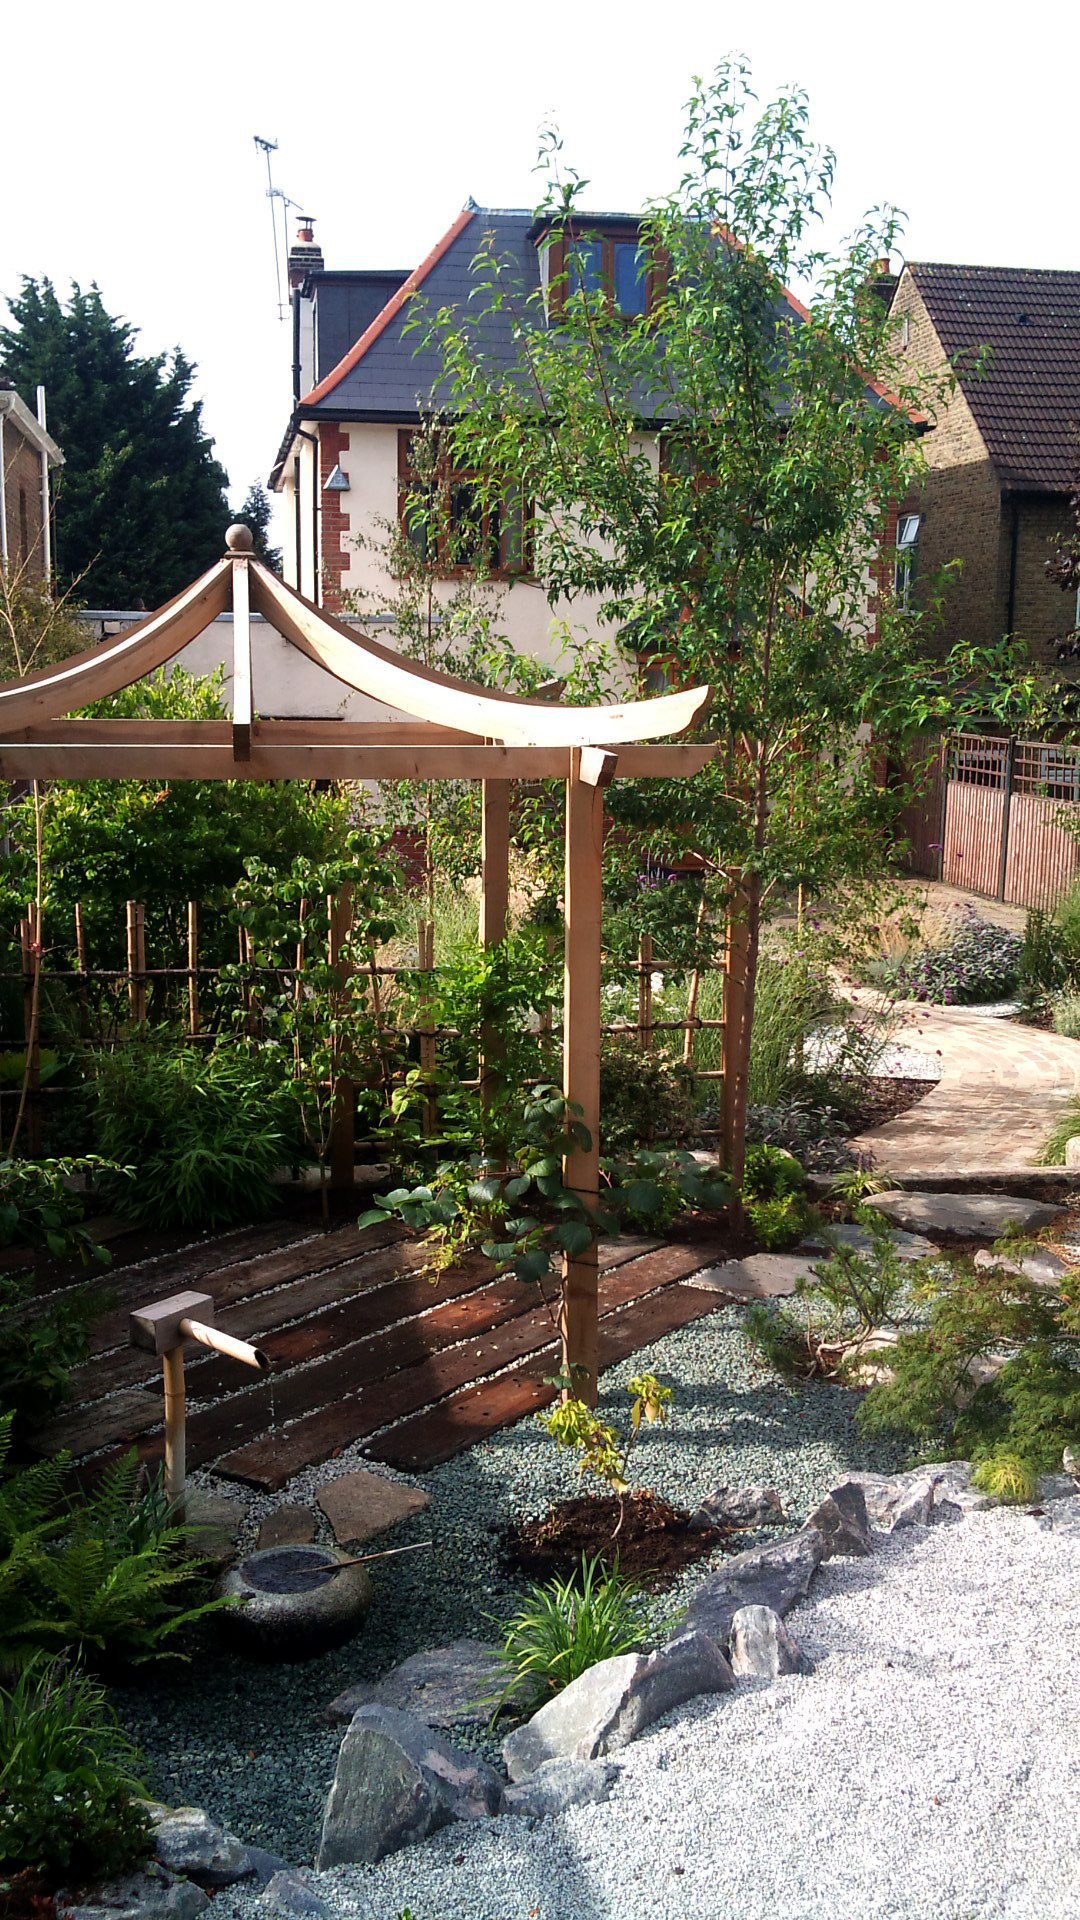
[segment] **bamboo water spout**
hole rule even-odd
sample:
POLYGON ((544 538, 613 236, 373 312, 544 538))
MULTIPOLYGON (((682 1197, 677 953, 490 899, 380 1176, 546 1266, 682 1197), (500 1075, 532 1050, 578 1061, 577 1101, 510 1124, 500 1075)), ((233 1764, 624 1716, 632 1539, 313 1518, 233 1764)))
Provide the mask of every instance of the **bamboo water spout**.
POLYGON ((162 1358, 165 1410, 165 1497, 182 1517, 186 1494, 186 1453, 184 1347, 189 1340, 248 1365, 262 1373, 270 1372, 270 1360, 262 1350, 213 1327, 215 1305, 212 1296, 190 1291, 176 1294, 131 1312, 129 1323, 129 1342, 154 1353, 162 1358))

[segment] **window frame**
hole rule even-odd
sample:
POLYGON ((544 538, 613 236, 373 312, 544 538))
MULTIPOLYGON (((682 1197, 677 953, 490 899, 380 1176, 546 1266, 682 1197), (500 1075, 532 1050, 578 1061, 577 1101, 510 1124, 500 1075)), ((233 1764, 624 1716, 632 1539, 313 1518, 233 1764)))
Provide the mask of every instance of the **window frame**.
POLYGON ((569 225, 560 232, 542 235, 538 245, 547 248, 546 301, 549 318, 562 317, 568 300, 581 292, 580 287, 570 287, 570 261, 574 250, 583 246, 598 244, 601 250, 599 289, 605 315, 628 325, 651 318, 665 278, 663 262, 649 247, 640 227, 631 223, 611 228, 586 224, 580 227, 569 225), (615 301, 615 247, 624 244, 632 244, 643 257, 644 300, 641 312, 626 312, 615 301))
POLYGON ((918 544, 923 518, 922 512, 907 511, 898 514, 894 550, 893 579, 893 596, 896 610, 906 614, 914 611, 913 593, 917 577, 917 564, 918 544))
MULTIPOLYGON (((450 467, 444 452, 440 451, 438 488, 445 494, 446 510, 436 535, 435 573, 438 578, 460 580, 474 577, 511 582, 533 579, 532 505, 523 497, 517 528, 518 559, 507 558, 508 522, 504 519, 498 530, 499 561, 497 566, 490 566, 492 531, 490 506, 481 507, 479 541, 480 554, 489 556, 482 564, 449 558, 446 551, 451 542, 450 503, 454 486, 467 488, 479 478, 475 473, 450 467)), ((409 529, 406 511, 409 496, 418 479, 410 459, 411 443, 419 428, 399 426, 397 430, 397 523, 403 540, 416 551, 416 544, 409 529)))

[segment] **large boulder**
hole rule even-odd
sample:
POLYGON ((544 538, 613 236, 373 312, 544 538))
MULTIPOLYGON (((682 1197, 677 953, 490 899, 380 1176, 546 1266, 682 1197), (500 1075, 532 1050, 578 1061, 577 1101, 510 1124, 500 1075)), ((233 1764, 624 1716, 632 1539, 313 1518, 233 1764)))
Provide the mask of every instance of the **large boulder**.
POLYGON ((319 1870, 354 1862, 371 1863, 400 1848, 415 1843, 452 1820, 485 1818, 500 1812, 503 1800, 503 1784, 490 1766, 455 1749, 415 1718, 391 1707, 371 1705, 358 1709, 341 1744, 334 1779, 326 1805, 316 1865, 319 1870))
POLYGON ((773 1609, 762 1606, 749 1606, 740 1609, 733 1618, 731 1630, 731 1666, 736 1678, 759 1678, 774 1680, 781 1675, 812 1672, 812 1663, 802 1651, 780 1617, 773 1609))
POLYGON ((733 1617, 743 1606, 760 1605, 769 1607, 782 1617, 807 1596, 813 1576, 825 1555, 825 1540, 818 1528, 808 1528, 781 1541, 734 1556, 702 1582, 687 1607, 686 1626, 706 1632, 720 1647, 728 1646, 733 1617))
POLYGON ((511 1781, 520 1781, 554 1758, 588 1761, 623 1748, 664 1713, 698 1694, 728 1691, 735 1685, 730 1666, 714 1641, 703 1631, 684 1631, 649 1655, 628 1654, 597 1663, 541 1708, 533 1718, 508 1736, 502 1747, 503 1756, 511 1781))

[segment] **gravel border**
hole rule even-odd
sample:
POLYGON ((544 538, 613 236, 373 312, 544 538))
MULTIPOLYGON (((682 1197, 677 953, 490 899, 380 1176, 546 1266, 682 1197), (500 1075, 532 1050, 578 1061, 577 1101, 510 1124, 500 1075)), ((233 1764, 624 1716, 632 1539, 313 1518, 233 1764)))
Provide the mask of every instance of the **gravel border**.
MULTIPOLYGON (((576 1463, 556 1450, 535 1420, 528 1418, 429 1473, 408 1478, 431 1495, 431 1508, 394 1528, 393 1545, 432 1536, 435 1549, 372 1566, 375 1603, 359 1639, 346 1647, 299 1666, 261 1666, 226 1656, 207 1621, 191 1666, 142 1670, 137 1687, 116 1691, 117 1710, 151 1763, 151 1791, 170 1804, 198 1804, 243 1838, 304 1864, 312 1859, 342 1733, 321 1722, 323 1705, 348 1685, 379 1676, 410 1653, 464 1636, 492 1638, 491 1616, 506 1617, 521 1589, 498 1562, 498 1533, 512 1517, 536 1514, 577 1487, 576 1463)), ((856 1433, 854 1397, 838 1386, 787 1384, 752 1352, 740 1329, 740 1313, 731 1308, 716 1311, 653 1344, 602 1375, 600 1410, 619 1420, 629 1403, 624 1385, 632 1374, 649 1369, 674 1390, 669 1425, 646 1430, 634 1458, 632 1479, 680 1506, 693 1506, 719 1485, 771 1484, 780 1491, 787 1527, 797 1526, 832 1484, 850 1470, 891 1471, 903 1462, 897 1447, 856 1433)), ((300 1475, 276 1496, 250 1497, 243 1544, 251 1543, 261 1517, 281 1504, 312 1504, 316 1485, 358 1467, 402 1479, 365 1458, 361 1443, 320 1468, 300 1475)), ((657 1607, 658 1625, 678 1611, 710 1566, 705 1560, 687 1571, 657 1607)), ((201 1473, 192 1480, 240 1498, 247 1490, 201 1473)), ((494 1758, 492 1741, 480 1734, 474 1744, 494 1758)))

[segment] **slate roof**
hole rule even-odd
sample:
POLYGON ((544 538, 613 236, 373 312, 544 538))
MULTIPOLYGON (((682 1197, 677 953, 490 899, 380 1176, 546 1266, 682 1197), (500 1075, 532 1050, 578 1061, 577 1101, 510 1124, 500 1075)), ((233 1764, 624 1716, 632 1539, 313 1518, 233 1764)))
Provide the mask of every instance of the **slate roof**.
POLYGON ((961 266, 922 262, 908 265, 947 356, 955 363, 960 383, 1003 487, 1020 491, 1068 492, 1080 457, 1080 272, 961 266), (983 373, 975 377, 971 357, 981 346, 989 349, 983 373))
MULTIPOLYGON (((449 399, 437 348, 424 348, 418 330, 406 332, 408 296, 421 288, 432 309, 450 305, 467 314, 475 281, 470 267, 486 235, 493 233, 498 258, 508 261, 527 292, 540 286, 534 211, 477 208, 473 204, 462 211, 425 260, 406 278, 340 360, 326 372, 326 351, 318 352, 319 381, 299 402, 292 421, 321 419, 403 423, 449 399)), ((491 359, 509 369, 516 364, 510 314, 503 312, 476 323, 476 332, 491 359)), ((583 212, 577 216, 581 224, 636 226, 641 215, 583 212)), ((293 436, 289 424, 271 480, 275 485, 293 436)), ((892 397, 875 385, 871 405, 888 405, 892 397)), ((789 294, 786 303, 799 319, 805 319, 805 309, 789 294)), ((656 397, 641 397, 643 418, 654 412, 656 397)), ((670 404, 658 411, 669 414, 670 404)))

